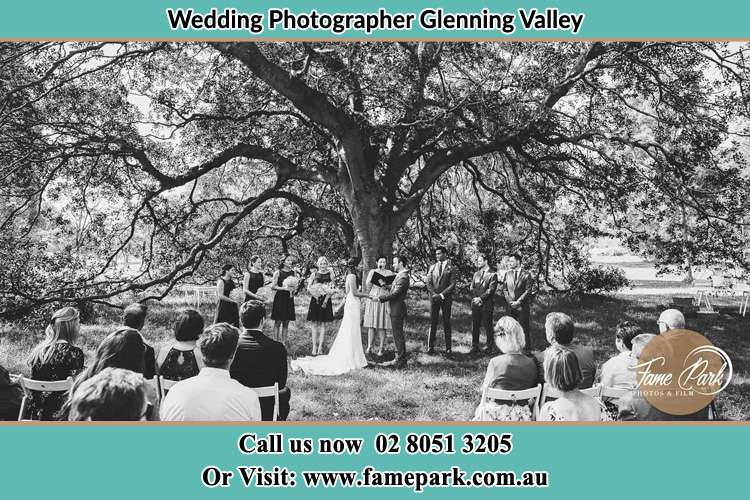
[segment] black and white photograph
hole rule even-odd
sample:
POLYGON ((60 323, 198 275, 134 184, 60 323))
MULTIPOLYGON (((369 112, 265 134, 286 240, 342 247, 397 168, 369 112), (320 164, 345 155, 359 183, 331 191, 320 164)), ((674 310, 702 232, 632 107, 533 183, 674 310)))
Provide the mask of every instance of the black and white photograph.
POLYGON ((0 419, 11 421, 462 421, 581 421, 592 422, 750 420, 750 62, 750 43, 712 41, 335 42, 0 41, 0 419), (670 330, 698 332, 730 360, 722 369, 721 389, 685 411, 669 411, 639 391, 644 357, 670 330))

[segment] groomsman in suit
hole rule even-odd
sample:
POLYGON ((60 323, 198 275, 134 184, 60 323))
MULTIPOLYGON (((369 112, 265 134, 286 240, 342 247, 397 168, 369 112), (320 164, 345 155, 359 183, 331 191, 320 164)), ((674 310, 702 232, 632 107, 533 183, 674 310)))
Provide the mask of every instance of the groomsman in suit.
POLYGON ((472 312, 472 347, 469 354, 475 354, 479 352, 480 328, 485 328, 486 350, 489 354, 497 349, 494 342, 493 318, 494 302, 494 297, 498 284, 497 274, 491 270, 487 254, 481 252, 477 258, 477 266, 479 270, 474 273, 470 289, 472 296, 471 308, 472 312))
POLYGON ((410 286, 410 277, 407 258, 401 256, 396 256, 393 260, 393 269, 397 271, 389 293, 378 298, 382 302, 389 302, 393 338, 396 349, 396 357, 391 363, 384 363, 384 365, 400 368, 406 367, 406 354, 404 330, 404 324, 407 313, 407 309, 405 300, 410 286))
POLYGON ((435 250, 436 263, 431 266, 428 273, 427 288, 431 296, 431 326, 428 338, 428 347, 427 354, 435 354, 434 349, 439 318, 442 311, 446 354, 450 354, 452 349, 451 334, 451 320, 452 294, 455 287, 455 273, 453 267, 447 257, 447 249, 441 246, 435 250))
POLYGON ((533 350, 536 346, 532 341, 530 334, 530 308, 532 281, 530 274, 521 268, 522 260, 522 256, 516 253, 509 256, 510 269, 506 273, 502 289, 509 308, 509 315, 518 321, 521 325, 524 331, 527 350, 533 350))

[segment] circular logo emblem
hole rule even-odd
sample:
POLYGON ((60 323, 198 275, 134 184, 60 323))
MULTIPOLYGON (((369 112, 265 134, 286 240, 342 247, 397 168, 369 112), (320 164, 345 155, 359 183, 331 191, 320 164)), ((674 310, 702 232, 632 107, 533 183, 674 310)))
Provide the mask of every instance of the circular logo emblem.
POLYGON ((730 383, 732 374, 732 364, 727 354, 722 350, 714 346, 702 335, 693 331, 682 329, 675 329, 656 336, 646 345, 638 359, 636 370, 638 385, 645 399, 656 408, 666 413, 674 415, 689 415, 704 408, 730 383))

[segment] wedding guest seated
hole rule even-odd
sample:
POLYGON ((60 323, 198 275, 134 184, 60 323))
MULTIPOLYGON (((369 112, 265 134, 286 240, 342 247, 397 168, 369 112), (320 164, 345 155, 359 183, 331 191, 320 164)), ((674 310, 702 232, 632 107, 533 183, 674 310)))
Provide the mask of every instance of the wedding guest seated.
POLYGON ((539 366, 543 366, 545 360, 548 352, 557 346, 564 347, 575 353, 578 359, 578 364, 582 373, 582 378, 579 389, 584 389, 592 387, 594 380, 597 366, 595 362, 593 350, 591 347, 578 344, 573 342, 574 336, 574 324, 572 318, 566 314, 558 312, 552 312, 547 315, 545 325, 546 337, 551 346, 543 353, 536 353, 539 366))
POLYGON ((71 396, 69 421, 136 421, 145 419, 145 415, 147 407, 146 388, 146 382, 143 376, 129 370, 116 368, 106 368, 96 375, 81 383, 71 396))
MULTIPOLYGON (((76 379, 70 394, 74 394, 80 385, 108 368, 117 368, 129 370, 143 376, 144 366, 144 343, 142 337, 138 331, 128 327, 122 327, 106 336, 101 342, 88 366, 76 379)), ((146 391, 149 407, 147 415, 149 419, 157 419, 159 400, 155 387, 151 384, 146 384, 146 391)), ((70 413, 72 401, 69 397, 65 405, 62 417, 68 420, 70 413)))
MULTIPOLYGON (((539 376, 536 362, 530 357, 524 354, 525 344, 525 336, 521 323, 509 316, 504 316, 498 320, 494 328, 495 343, 502 353, 490 360, 482 386, 482 390, 488 387, 506 390, 522 390, 535 387, 538 383, 539 376)), ((476 410, 474 420, 507 421, 527 421, 532 419, 531 405, 536 402, 530 401, 526 404, 518 404, 508 401, 483 402, 476 410)))
MULTIPOLYGON (((31 368, 31 378, 35 380, 50 381, 60 381, 79 374, 84 367, 84 353, 80 348, 74 345, 80 333, 79 311, 72 307, 65 307, 55 312, 45 330, 46 338, 32 350, 29 360, 31 368)), ((62 392, 34 392, 28 404, 28 409, 24 418, 35 420, 53 420, 57 418, 58 414, 66 399, 66 394, 62 392)))
MULTIPOLYGON (((685 415, 672 415, 664 412, 654 407, 647 401, 638 387, 633 387, 630 392, 622 397, 618 402, 619 406, 618 420, 625 421, 703 421, 708 420, 708 406, 702 409, 697 412, 685 415)), ((634 359, 638 359, 645 347, 657 335, 649 334, 642 334, 635 337, 632 342, 632 355, 634 359)))
POLYGON ((5 421, 13 421, 17 420, 23 396, 23 392, 19 385, 15 381, 11 380, 9 373, 4 367, 0 365, 0 420, 5 421))
MULTIPOLYGON (((290 389, 286 386, 288 373, 287 356, 287 350, 283 344, 268 337, 263 332, 263 326, 266 315, 265 305, 259 301, 251 300, 243 304, 240 309, 240 322, 243 328, 239 341, 237 352, 230 369, 231 377, 246 386, 252 388, 272 385, 278 382, 279 388, 279 420, 286 420, 290 409, 290 389)), ((261 405, 263 420, 270 421, 273 416, 274 399, 270 398, 262 398, 261 405)))
POLYGON ((145 363, 144 367, 143 376, 149 380, 154 378, 156 371, 155 351, 153 347, 147 343, 142 331, 144 327, 147 313, 147 306, 139 303, 135 303, 126 307, 123 313, 123 325, 137 331, 141 336, 145 347, 144 356, 145 363))
POLYGON ((560 397, 543 405, 538 420, 542 421, 597 421, 608 420, 607 414, 604 408, 597 399, 584 393, 579 390, 583 377, 576 354, 569 349, 559 345, 552 345, 548 350, 544 362, 545 383, 561 392, 560 397))
POLYGON ((633 338, 643 333, 639 326, 629 321, 623 321, 616 326, 615 337, 615 344, 619 353, 608 360, 602 366, 600 380, 601 386, 628 389, 635 387, 636 383, 636 374, 631 354, 633 338))
POLYGON ((229 368, 236 352, 239 338, 239 330, 227 323, 219 323, 208 327, 199 340, 198 345, 205 364, 197 376, 180 381, 172 387, 164 399, 161 409, 161 419, 165 421, 261 421, 261 410, 259 400, 255 392, 251 389, 230 378, 229 368))
POLYGON ((684 316, 679 310, 673 309, 667 309, 661 313, 657 322, 660 334, 675 329, 686 329, 686 324, 684 316))
POLYGON ((173 328, 175 341, 159 350, 157 361, 158 372, 163 378, 177 381, 186 379, 197 375, 203 366, 200 350, 196 347, 197 340, 204 328, 204 320, 200 313, 193 309, 184 309, 179 311, 173 328))

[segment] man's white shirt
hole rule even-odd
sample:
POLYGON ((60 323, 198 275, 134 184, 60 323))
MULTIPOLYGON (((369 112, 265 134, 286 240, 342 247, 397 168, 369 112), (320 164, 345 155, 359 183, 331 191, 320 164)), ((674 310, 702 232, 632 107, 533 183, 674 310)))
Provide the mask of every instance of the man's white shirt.
POLYGON ((162 421, 261 421, 261 410, 258 396, 254 391, 231 378, 228 370, 209 367, 203 367, 197 376, 178 382, 168 392, 160 407, 160 417, 162 421))

